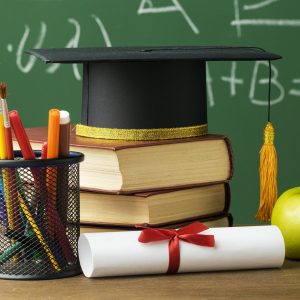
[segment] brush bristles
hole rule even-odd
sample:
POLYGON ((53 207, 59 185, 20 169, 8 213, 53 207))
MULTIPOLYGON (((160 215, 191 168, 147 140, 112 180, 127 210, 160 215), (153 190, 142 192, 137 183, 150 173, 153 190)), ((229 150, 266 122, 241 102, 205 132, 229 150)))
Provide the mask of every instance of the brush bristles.
POLYGON ((4 83, 0 83, 0 98, 5 99, 6 99, 7 91, 7 85, 4 83))

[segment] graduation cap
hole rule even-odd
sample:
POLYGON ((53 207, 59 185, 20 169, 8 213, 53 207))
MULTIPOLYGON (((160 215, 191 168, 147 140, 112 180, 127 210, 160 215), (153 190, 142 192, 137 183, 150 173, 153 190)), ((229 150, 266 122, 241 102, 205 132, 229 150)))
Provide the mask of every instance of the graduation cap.
MULTIPOLYGON (((207 120, 206 85, 206 61, 256 61, 260 60, 269 61, 270 65, 270 76, 269 89, 271 85, 271 60, 280 59, 280 56, 256 47, 126 47, 120 48, 113 47, 109 48, 81 48, 33 49, 25 52, 34 55, 47 63, 83 63, 83 93, 81 123, 76 126, 76 134, 81 136, 97 138, 132 140, 155 140, 193 137, 207 134, 208 129, 207 120)), ((277 198, 276 172, 276 154, 273 143, 274 135, 274 130, 270 122, 270 104, 268 110, 268 123, 265 129, 265 142, 261 152, 261 205, 257 219, 266 220, 270 218, 270 209, 277 198)))

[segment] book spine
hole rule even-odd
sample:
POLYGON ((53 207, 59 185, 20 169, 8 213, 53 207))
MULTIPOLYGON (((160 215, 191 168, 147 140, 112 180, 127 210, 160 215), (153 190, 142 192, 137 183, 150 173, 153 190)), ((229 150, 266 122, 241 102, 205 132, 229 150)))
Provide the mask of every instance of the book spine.
POLYGON ((223 213, 225 214, 229 212, 231 201, 231 191, 230 186, 228 182, 226 182, 224 183, 225 195, 225 203, 223 213))
POLYGON ((227 181, 228 179, 228 181, 232 179, 234 172, 234 156, 231 142, 230 141, 227 137, 224 137, 224 140, 227 146, 229 160, 230 166, 229 175, 227 181))

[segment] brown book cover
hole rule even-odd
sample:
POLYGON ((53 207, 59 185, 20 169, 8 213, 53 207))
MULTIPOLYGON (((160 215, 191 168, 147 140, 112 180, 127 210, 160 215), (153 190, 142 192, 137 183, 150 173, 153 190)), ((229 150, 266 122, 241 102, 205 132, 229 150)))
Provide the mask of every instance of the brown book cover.
MULTIPOLYGON (((143 226, 151 228, 172 228, 174 229, 183 227, 188 225, 196 221, 198 221, 204 224, 209 227, 217 227, 221 226, 232 227, 233 225, 233 216, 229 213, 226 213, 207 217, 191 219, 186 221, 169 224, 161 225, 150 226, 146 224, 142 224, 143 226)), ((126 231, 141 230, 134 226, 130 227, 131 226, 123 226, 103 224, 85 224, 81 223, 81 233, 94 232, 103 232, 122 231, 126 231)))
MULTIPOLYGON (((75 125, 72 125, 71 130, 70 146, 76 147, 89 148, 104 149, 116 151, 122 149, 142 147, 153 146, 167 144, 182 143, 193 142, 202 140, 217 139, 225 139, 228 145, 230 157, 232 157, 232 151, 230 143, 227 137, 223 135, 214 134, 210 134, 203 136, 195 137, 191 138, 175 139, 155 140, 151 141, 136 141, 116 140, 100 139, 90 138, 78 136, 75 133, 75 125)), ((25 129, 31 143, 37 143, 41 144, 47 140, 48 131, 47 127, 34 127, 32 128, 27 128, 25 129)))
MULTIPOLYGON (((195 187, 201 185, 205 185, 213 183, 219 183, 230 180, 233 175, 233 156, 230 142, 224 135, 208 135, 200 137, 168 140, 146 141, 134 141, 112 140, 99 139, 80 137, 75 134, 75 127, 72 125, 70 144, 72 150, 84 152, 86 159, 81 165, 81 189, 89 191, 103 192, 117 194, 129 194, 146 191, 165 190, 180 188, 195 187), (160 185, 154 184, 145 184, 141 186, 135 179, 143 178, 148 171, 145 167, 143 173, 136 173, 136 169, 132 169, 126 174, 131 174, 135 173, 136 177, 130 179, 129 184, 127 179, 121 179, 120 176, 124 176, 126 169, 120 169, 117 174, 111 169, 106 168, 102 176, 94 175, 89 171, 85 174, 87 165, 94 168, 93 159, 97 160, 99 166, 98 158, 91 158, 101 156, 105 163, 110 149, 109 159, 113 159, 113 166, 118 165, 118 161, 115 161, 114 154, 119 160, 119 156, 123 157, 123 162, 121 166, 124 166, 124 151, 134 148, 148 147, 154 149, 152 146, 161 146, 173 144, 178 145, 185 143, 204 142, 212 140, 224 141, 228 154, 228 174, 223 178, 207 180, 202 182, 197 180, 189 181, 187 176, 185 180, 176 182, 172 181, 160 185), (118 181, 109 181, 108 184, 103 184, 103 178, 105 181, 108 177, 118 181), (120 180, 125 180, 125 186, 120 185, 120 180)), ((40 150, 42 143, 47 140, 47 127, 37 127, 35 128, 27 128, 26 131, 30 141, 36 150, 40 150)), ((160 175, 157 170, 154 175, 149 174, 150 178, 154 178, 160 175)), ((167 176, 164 174, 164 181, 170 175, 175 174, 169 172, 167 176)), ((17 143, 14 139, 14 145, 17 149, 17 143)), ((160 154, 165 152, 156 152, 160 154)), ((148 149, 145 151, 148 153, 148 149)))
MULTIPOLYGON (((85 199, 82 194, 86 192, 81 192, 81 224, 87 225, 128 227, 134 227, 136 223, 131 223, 134 216, 135 217, 140 220, 145 219, 142 213, 139 219, 137 218, 140 206, 135 206, 138 202, 147 206, 147 214, 149 217, 149 223, 139 223, 145 226, 157 227, 160 226, 167 226, 174 223, 179 223, 188 222, 195 219, 205 219, 214 218, 221 215, 227 215, 230 207, 230 187, 228 183, 206 186, 199 188, 180 189, 169 191, 139 193, 132 195, 118 195, 110 196, 109 203, 106 201, 98 207, 97 203, 100 203, 104 200, 96 198, 99 193, 89 193, 93 200, 93 206, 87 206, 84 210, 85 204, 89 202, 88 198, 85 199), (188 201, 194 205, 190 210, 193 214, 188 214, 186 213, 184 218, 181 210, 181 217, 175 215, 176 198, 180 197, 181 206, 188 201), (171 211, 173 216, 172 218, 165 217, 160 214, 160 222, 155 220, 155 212, 153 212, 151 208, 154 204, 156 208, 163 212, 168 211, 167 207, 173 204, 171 211), (206 201, 210 200, 209 203, 215 203, 218 199, 222 199, 222 203, 218 204, 217 209, 207 210, 205 202, 206 201), (187 200, 182 194, 178 195, 179 191, 194 191, 199 195, 196 199, 190 194, 187 200), (151 196, 161 195, 166 193, 167 205, 162 197, 160 200, 152 203, 151 196), (214 198, 208 198, 208 200, 200 197, 200 195, 204 195, 205 191, 201 192, 203 188, 210 193, 214 191, 214 198), (136 204, 132 206, 125 198, 135 196, 141 199, 134 200, 136 204), (100 214, 95 213, 99 210, 105 214, 102 218, 100 214), (111 221, 114 219, 123 219, 123 222, 119 222, 111 221), (115 205, 111 208, 107 205, 110 203, 115 205), (88 217, 90 213, 85 213, 85 211, 94 213, 88 217), (149 202, 147 202, 147 197, 150 197, 149 202), (202 209, 206 209, 205 214, 202 209), (123 197, 119 199, 115 197, 123 197), (158 203, 162 205, 158 207, 158 203), (117 217, 119 213, 121 217, 117 217), (110 218, 111 214, 113 219, 110 218), (173 197, 177 194, 177 197, 173 197)), ((182 209, 185 211, 189 208, 186 204, 182 209)), ((104 199, 108 197, 107 194, 103 194, 105 198, 104 199)))

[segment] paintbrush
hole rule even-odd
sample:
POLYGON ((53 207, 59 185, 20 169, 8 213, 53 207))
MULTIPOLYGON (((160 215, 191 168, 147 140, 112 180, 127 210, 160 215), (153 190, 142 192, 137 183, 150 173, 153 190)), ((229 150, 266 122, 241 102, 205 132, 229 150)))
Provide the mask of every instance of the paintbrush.
POLYGON ((2 110, 4 122, 4 133, 5 137, 6 151, 7 159, 11 160, 14 159, 13 145, 12 140, 12 136, 10 123, 8 113, 8 108, 6 99, 7 91, 7 85, 4 83, 0 83, 0 94, 2 110))

